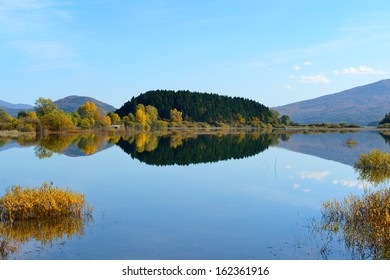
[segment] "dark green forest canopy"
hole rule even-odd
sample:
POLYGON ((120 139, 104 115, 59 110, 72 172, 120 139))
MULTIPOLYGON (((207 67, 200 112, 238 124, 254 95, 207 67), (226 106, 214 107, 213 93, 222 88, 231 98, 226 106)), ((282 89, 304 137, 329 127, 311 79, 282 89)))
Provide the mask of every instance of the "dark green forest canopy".
POLYGON ((253 118, 257 118, 264 123, 270 123, 277 119, 269 108, 255 101, 249 99, 238 97, 229 97, 216 94, 185 91, 160 90, 156 90, 146 92, 136 97, 127 102, 119 109, 115 112, 122 118, 130 113, 135 113, 138 104, 151 105, 157 108, 161 119, 170 119, 170 110, 175 108, 183 113, 184 120, 192 121, 213 123, 217 121, 230 123, 237 121, 237 114, 241 115, 247 122, 253 118))
POLYGON ((384 118, 381 120, 379 124, 386 124, 390 123, 390 113, 386 114, 384 118))

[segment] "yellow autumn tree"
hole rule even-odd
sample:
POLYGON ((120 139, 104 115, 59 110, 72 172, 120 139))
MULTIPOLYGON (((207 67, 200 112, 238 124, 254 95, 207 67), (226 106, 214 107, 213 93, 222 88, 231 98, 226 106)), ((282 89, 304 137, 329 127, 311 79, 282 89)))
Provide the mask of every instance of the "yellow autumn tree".
POLYGON ((102 112, 101 112, 94 102, 86 102, 78 108, 77 113, 80 115, 81 119, 79 126, 82 128, 88 128, 88 126, 97 128, 111 125, 111 119, 102 112), (88 120, 88 122, 86 121, 84 120, 88 120))
POLYGON ((108 116, 110 119, 111 124, 116 125, 120 124, 120 122, 121 120, 119 115, 113 112, 110 112, 108 115, 108 116))
POLYGON ((92 102, 86 102, 78 108, 77 112, 78 112, 81 118, 94 119, 95 119, 97 110, 97 106, 92 102))
POLYGON ((147 115, 145 110, 145 106, 142 104, 138 104, 136 109, 136 113, 135 116, 136 122, 140 123, 143 127, 145 127, 148 121, 147 115))
POLYGON ((182 112, 179 111, 175 108, 170 110, 170 117, 172 121, 176 123, 181 124, 183 120, 182 116, 182 112))
POLYGON ((145 108, 145 113, 146 111, 148 121, 150 125, 157 121, 158 119, 158 109, 155 107, 151 105, 147 105, 145 108))

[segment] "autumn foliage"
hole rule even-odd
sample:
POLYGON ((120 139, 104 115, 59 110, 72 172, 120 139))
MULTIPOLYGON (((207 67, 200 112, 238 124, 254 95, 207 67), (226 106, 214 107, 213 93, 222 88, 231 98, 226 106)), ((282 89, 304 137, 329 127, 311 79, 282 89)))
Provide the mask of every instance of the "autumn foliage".
POLYGON ((6 194, 0 199, 0 206, 1 222, 9 222, 22 221, 34 219, 44 219, 71 216, 80 216, 87 212, 91 212, 92 210, 86 202, 83 194, 75 193, 68 189, 61 189, 45 182, 44 184, 37 188, 22 188, 19 186, 14 186, 6 190, 6 194))

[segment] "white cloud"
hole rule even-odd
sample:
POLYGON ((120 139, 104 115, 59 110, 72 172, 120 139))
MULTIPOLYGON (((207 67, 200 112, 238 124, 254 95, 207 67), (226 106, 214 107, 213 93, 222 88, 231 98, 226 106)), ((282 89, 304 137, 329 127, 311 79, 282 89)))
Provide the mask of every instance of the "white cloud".
POLYGON ((328 84, 332 82, 324 75, 322 74, 318 74, 316 75, 311 75, 307 76, 303 75, 298 82, 301 83, 319 83, 328 84))
POLYGON ((301 179, 308 179, 321 180, 330 175, 330 172, 328 171, 302 171, 298 173, 301 179))
POLYGON ((308 66, 312 65, 312 62, 307 61, 303 63, 304 65, 308 66))
POLYGON ((312 190, 310 189, 303 189, 302 191, 306 193, 312 192, 312 190))
POLYGON ((377 75, 385 74, 384 72, 380 70, 376 70, 370 67, 363 65, 361 65, 357 67, 351 67, 345 68, 341 70, 335 70, 332 72, 336 75, 347 75, 366 74, 379 74, 377 75))
POLYGON ((293 88, 293 86, 291 85, 286 85, 285 89, 286 88, 288 90, 292 90, 293 88))
POLYGON ((301 70, 301 67, 299 65, 295 65, 294 68, 295 71, 297 71, 301 70))
POLYGON ((300 185, 298 183, 294 183, 293 186, 294 189, 296 189, 300 188, 300 185))

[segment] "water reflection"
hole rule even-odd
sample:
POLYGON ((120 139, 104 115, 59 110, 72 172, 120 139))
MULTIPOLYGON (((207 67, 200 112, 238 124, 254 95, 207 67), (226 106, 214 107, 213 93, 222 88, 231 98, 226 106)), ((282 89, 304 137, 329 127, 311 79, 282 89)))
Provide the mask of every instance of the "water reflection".
POLYGON ((379 133, 381 137, 385 140, 386 143, 390 145, 390 131, 382 131, 379 133))
POLYGON ((103 150, 111 146, 118 141, 118 136, 113 136, 101 134, 72 135, 64 134, 65 135, 54 134, 52 135, 47 135, 36 140, 35 155, 41 159, 45 158, 49 158, 55 153, 60 154, 64 154, 72 157, 79 156, 86 156, 94 154, 103 150))
POLYGON ((73 215, 65 216, 49 219, 35 219, 13 222, 14 223, 6 222, 0 222, 0 255, 1 259, 7 259, 11 254, 15 254, 23 244, 27 243, 34 240, 39 242, 43 246, 52 246, 53 242, 66 238, 70 239, 73 235, 80 236, 84 236, 84 229, 88 223, 92 221, 92 217, 89 213, 88 215, 73 215))
POLYGON ((312 134, 295 133, 288 136, 288 141, 283 141, 278 144, 278 146, 292 151, 315 156, 321 158, 338 162, 351 166, 353 166, 358 157, 358 155, 371 150, 375 147, 390 154, 390 139, 389 132, 365 131, 359 131, 355 132, 349 131, 344 131, 344 133, 310 133, 312 134))
POLYGON ((128 138, 128 139, 123 138, 116 143, 121 149, 132 157, 137 159, 150 165, 185 165, 201 163, 216 162, 223 160, 244 158, 260 153, 269 147, 278 143, 278 135, 274 134, 246 134, 242 133, 238 134, 218 135, 199 135, 174 133, 170 135, 140 134, 128 138))
POLYGON ((14 139, 0 138, 0 152, 16 145, 25 146, 35 146, 35 154, 39 159, 50 158, 54 153, 75 157, 92 155, 116 145, 133 158, 152 165, 184 165, 200 163, 215 162, 222 160, 245 158, 260 153, 271 146, 276 146, 326 159, 332 160, 352 166, 360 154, 376 147, 383 151, 390 152, 390 133, 385 131, 378 132, 370 131, 335 133, 307 133, 286 131, 277 133, 241 132, 231 133, 227 132, 171 131, 172 132, 142 133, 124 135, 108 134, 53 134, 38 138, 20 138, 14 139))
MULTIPOLYGON (((389 159, 385 160, 378 160, 379 156, 386 157, 390 157, 384 153, 380 153, 377 149, 367 155, 361 155, 355 165, 355 169, 359 174, 359 178, 365 182, 371 184, 371 186, 366 185, 363 195, 360 196, 351 194, 342 201, 336 200, 325 202, 322 209, 322 219, 318 229, 328 231, 327 240, 332 240, 335 236, 339 236, 339 240, 345 243, 345 246, 350 253, 353 259, 390 259, 390 190, 388 186, 390 179, 389 159), (371 156, 369 166, 366 165, 367 161, 365 156, 371 156), (375 162, 375 166, 371 164, 371 161, 375 162)), ((330 250, 326 242, 323 247, 324 257, 328 254, 330 250)))

